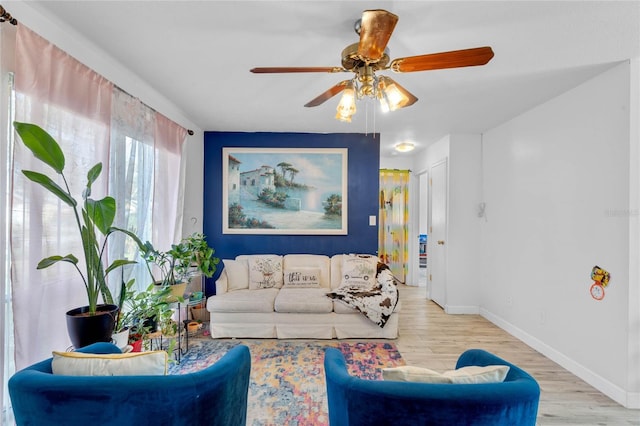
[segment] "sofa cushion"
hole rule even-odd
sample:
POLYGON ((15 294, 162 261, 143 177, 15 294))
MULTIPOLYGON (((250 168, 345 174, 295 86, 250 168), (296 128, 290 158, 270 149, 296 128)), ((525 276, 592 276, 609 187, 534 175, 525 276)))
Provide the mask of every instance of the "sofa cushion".
POLYGON ((281 313, 328 313, 332 312, 333 306, 332 300, 326 296, 326 289, 322 288, 282 288, 275 300, 275 311, 281 313))
POLYGON ((306 267, 301 267, 295 268, 284 269, 284 279, 283 288, 320 288, 320 268, 306 267))
POLYGON ((342 275, 341 286, 363 286, 370 287, 374 281, 376 276, 378 259, 376 256, 363 254, 352 254, 343 256, 342 263, 342 275))
POLYGON ((143 375, 167 375, 167 369, 168 355, 166 351, 159 350, 146 352, 135 352, 120 354, 96 354, 77 352, 53 352, 52 367, 52 374, 72 376, 120 376, 143 375))
POLYGON ((382 370, 384 380, 411 382, 428 383, 436 384, 441 383, 469 384, 486 383, 499 383, 504 381, 508 372, 510 367, 505 365, 490 365, 488 366, 469 366, 440 373, 429 369, 411 366, 405 366, 390 368, 386 368, 382 370))
POLYGON ((224 267, 224 271, 227 275, 227 291, 231 291, 249 288, 249 275, 248 262, 245 260, 241 260, 223 259, 224 267))
POLYGON ((274 309, 274 302, 279 290, 275 288, 256 291, 248 289, 242 290, 238 290, 214 296, 208 298, 207 305, 208 312, 236 312, 259 313, 271 313, 274 309))
POLYGON ((259 289, 278 288, 282 287, 283 281, 282 256, 276 255, 257 255, 248 257, 249 275, 249 289, 255 290, 259 289))

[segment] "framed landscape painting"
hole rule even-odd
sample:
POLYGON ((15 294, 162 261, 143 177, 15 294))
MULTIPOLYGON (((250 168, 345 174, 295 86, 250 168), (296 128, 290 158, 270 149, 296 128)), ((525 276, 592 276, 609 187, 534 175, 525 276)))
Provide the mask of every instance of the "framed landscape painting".
POLYGON ((348 161, 346 148, 223 148, 222 160, 223 180, 223 234, 285 234, 347 235, 347 167, 348 161))

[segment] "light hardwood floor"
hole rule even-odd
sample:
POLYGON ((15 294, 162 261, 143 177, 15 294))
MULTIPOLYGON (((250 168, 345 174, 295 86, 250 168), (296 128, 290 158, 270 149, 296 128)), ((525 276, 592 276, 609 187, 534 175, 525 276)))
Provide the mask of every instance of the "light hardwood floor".
POLYGON ((465 350, 471 348, 479 348, 487 350, 524 369, 537 380, 541 388, 541 396, 538 414, 538 425, 640 425, 640 410, 626 409, 574 375, 479 315, 448 315, 436 304, 426 299, 424 287, 418 287, 399 285, 402 307, 399 329, 400 335, 396 343, 407 365, 419 366, 439 371, 443 371, 453 369, 458 356, 465 350))

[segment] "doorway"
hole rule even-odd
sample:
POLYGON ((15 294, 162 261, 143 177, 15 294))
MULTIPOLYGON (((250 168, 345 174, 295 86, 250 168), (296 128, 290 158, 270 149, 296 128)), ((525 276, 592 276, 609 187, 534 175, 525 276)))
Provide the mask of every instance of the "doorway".
POLYGON ((418 286, 426 289, 427 285, 428 272, 428 252, 427 248, 428 244, 429 204, 429 174, 427 170, 418 174, 418 231, 418 269, 417 280, 418 286))

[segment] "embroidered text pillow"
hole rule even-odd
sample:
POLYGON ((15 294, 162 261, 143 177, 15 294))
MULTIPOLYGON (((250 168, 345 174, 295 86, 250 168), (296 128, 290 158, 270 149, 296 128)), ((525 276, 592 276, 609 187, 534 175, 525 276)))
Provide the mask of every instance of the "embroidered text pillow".
POLYGON ((320 288, 320 268, 300 267, 298 268, 292 268, 284 270, 284 288, 320 288))

